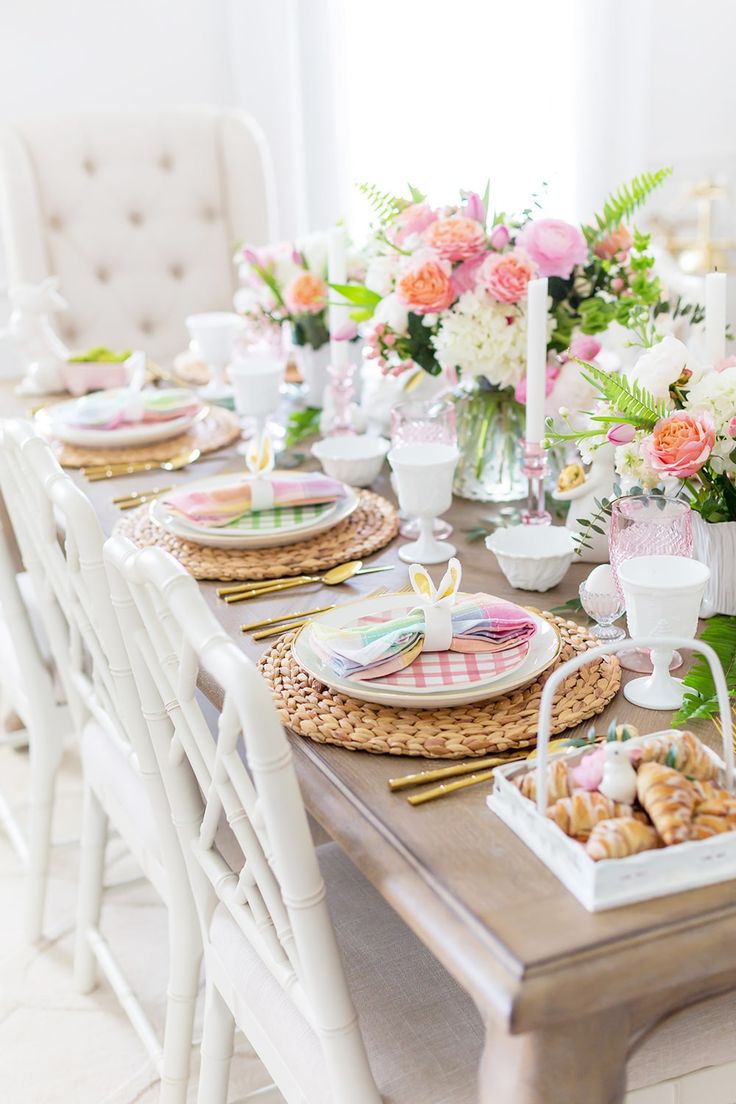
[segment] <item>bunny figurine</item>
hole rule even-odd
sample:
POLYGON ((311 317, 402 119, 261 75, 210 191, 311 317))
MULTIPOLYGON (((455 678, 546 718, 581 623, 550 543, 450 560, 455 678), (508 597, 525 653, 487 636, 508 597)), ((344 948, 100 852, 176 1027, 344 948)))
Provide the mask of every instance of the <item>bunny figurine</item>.
POLYGON ((637 795, 637 776, 630 759, 626 743, 613 741, 604 744, 605 756, 602 780, 598 788, 599 792, 613 801, 632 805, 637 795))
POLYGON ((26 373, 17 390, 21 394, 48 394, 65 390, 59 369, 69 356, 69 351, 54 330, 51 319, 52 315, 67 309, 67 304, 59 292, 57 277, 48 277, 37 285, 18 285, 8 291, 12 308, 7 333, 16 346, 26 373))
MULTIPOLYGON (((595 450, 590 469, 585 475, 579 465, 574 466, 579 469, 579 478, 567 486, 561 482, 559 487, 553 494, 554 501, 570 503, 565 526, 574 534, 580 534, 578 519, 590 518, 597 513, 596 498, 599 502, 604 497, 611 498, 615 479, 614 460, 615 446, 607 442, 595 450)), ((602 519, 599 526, 605 530, 603 535, 593 532, 589 532, 588 546, 582 549, 578 558, 585 562, 606 563, 609 557, 607 527, 607 519, 602 519)))

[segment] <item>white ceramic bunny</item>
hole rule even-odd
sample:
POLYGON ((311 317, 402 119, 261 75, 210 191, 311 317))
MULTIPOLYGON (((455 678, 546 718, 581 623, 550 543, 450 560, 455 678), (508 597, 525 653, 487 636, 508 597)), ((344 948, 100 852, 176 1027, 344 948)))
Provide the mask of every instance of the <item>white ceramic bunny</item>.
POLYGON ((600 792, 613 801, 632 805, 637 795, 637 776, 630 760, 627 743, 612 741, 605 744, 605 759, 602 780, 598 788, 600 792))
POLYGON ((26 373, 17 389, 20 394, 45 394, 63 391, 64 387, 60 373, 60 366, 68 357, 69 351, 55 332, 51 320, 52 315, 67 309, 67 303, 60 294, 57 277, 48 277, 37 285, 19 285, 9 290, 9 297, 12 307, 7 333, 15 344, 26 373))
MULTIPOLYGON (((595 500, 612 497, 615 478, 614 460, 615 446, 607 441, 595 451, 590 469, 586 475, 583 483, 568 490, 553 492, 553 498, 557 501, 570 503, 565 526, 575 534, 581 532, 577 519, 593 517, 598 511, 595 500)), ((608 518, 602 518, 599 524, 604 531, 603 535, 590 531, 586 547, 581 552, 578 558, 584 562, 603 563, 608 562, 609 557, 608 540, 608 518)))

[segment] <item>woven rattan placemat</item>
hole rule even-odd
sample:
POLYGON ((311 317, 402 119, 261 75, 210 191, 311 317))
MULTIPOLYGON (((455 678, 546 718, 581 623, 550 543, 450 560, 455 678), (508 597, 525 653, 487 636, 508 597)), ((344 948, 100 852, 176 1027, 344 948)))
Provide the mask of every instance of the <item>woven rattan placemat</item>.
POLYGON ((182 539, 167 532, 151 520, 147 506, 131 511, 116 524, 115 531, 124 534, 140 547, 155 545, 166 548, 195 578, 202 580, 258 580, 323 571, 348 561, 366 557, 387 545, 398 533, 398 517, 396 509, 385 499, 370 491, 359 490, 358 505, 351 515, 333 527, 311 538, 297 543, 269 549, 231 551, 205 547, 182 539))
MULTIPOLYGON (((581 626, 550 613, 539 611, 560 633, 562 647, 557 662, 531 684, 496 700, 434 711, 390 707, 359 701, 336 693, 305 673, 292 655, 293 634, 280 638, 262 655, 259 666, 271 688, 283 723, 295 732, 318 742, 374 753, 449 759, 480 756, 536 744, 539 702, 544 684, 556 665, 600 643, 581 626)), ((553 704, 552 734, 558 734, 601 712, 619 690, 621 674, 618 659, 609 655, 584 666, 565 681, 553 704)))
POLYGON ((186 432, 159 442, 143 446, 102 449, 85 448, 52 441, 59 462, 63 467, 77 468, 96 464, 123 463, 138 461, 164 461, 196 447, 204 454, 228 446, 240 436, 240 427, 237 417, 228 411, 214 405, 209 408, 208 415, 186 432))

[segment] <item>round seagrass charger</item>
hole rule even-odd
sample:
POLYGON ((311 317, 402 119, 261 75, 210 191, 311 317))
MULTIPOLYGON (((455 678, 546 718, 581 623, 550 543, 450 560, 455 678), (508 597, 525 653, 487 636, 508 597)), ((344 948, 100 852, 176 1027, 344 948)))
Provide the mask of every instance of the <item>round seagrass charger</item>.
POLYGON ((146 445, 103 449, 86 448, 62 443, 57 441, 52 442, 58 461, 62 466, 72 468, 112 463, 130 463, 138 461, 163 462, 195 448, 205 454, 230 445, 240 436, 240 425, 236 416, 223 408, 211 405, 205 418, 193 425, 188 431, 158 442, 146 445))
MULTIPOLYGON (((374 753, 447 759, 463 758, 533 746, 536 742, 539 704, 544 683, 557 665, 600 643, 588 631, 573 622, 543 611, 537 611, 557 629, 562 645, 557 661, 532 683, 495 700, 436 710, 396 708, 364 702, 339 694, 306 674, 293 657, 291 646, 296 634, 281 637, 260 657, 259 668, 270 686, 283 723, 296 733, 318 742, 374 753)), ((617 657, 608 655, 582 667, 564 682, 554 702, 551 733, 558 734, 602 712, 618 691, 622 675, 617 657)))
POLYGON ((261 580, 305 573, 320 572, 348 561, 366 557, 387 545, 398 533, 399 521, 396 509, 385 498, 366 490, 359 490, 357 508, 350 515, 330 529, 297 543, 268 549, 248 550, 227 550, 205 547, 182 539, 168 532, 151 520, 147 505, 131 511, 115 525, 115 532, 124 534, 140 547, 155 545, 165 548, 198 580, 261 580))

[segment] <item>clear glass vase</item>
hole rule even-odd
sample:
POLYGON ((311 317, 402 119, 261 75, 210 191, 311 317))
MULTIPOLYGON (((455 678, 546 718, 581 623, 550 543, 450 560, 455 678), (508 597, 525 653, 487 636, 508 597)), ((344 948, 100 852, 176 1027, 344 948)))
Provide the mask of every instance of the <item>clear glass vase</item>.
POLYGON ((511 389, 498 390, 475 384, 472 389, 461 391, 456 398, 457 424, 457 443, 460 456, 455 474, 454 491, 459 497, 486 502, 509 502, 520 499, 526 494, 527 486, 523 470, 522 440, 525 427, 525 407, 517 402, 511 389))

